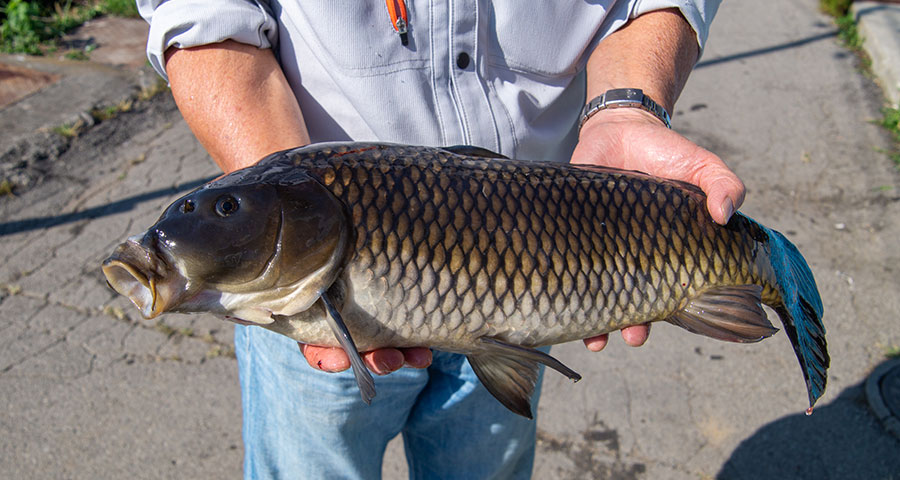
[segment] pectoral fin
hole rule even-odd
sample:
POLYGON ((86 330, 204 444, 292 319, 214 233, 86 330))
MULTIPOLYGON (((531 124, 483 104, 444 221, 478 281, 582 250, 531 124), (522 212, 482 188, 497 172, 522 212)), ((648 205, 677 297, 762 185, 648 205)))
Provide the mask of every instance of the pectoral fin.
POLYGON ((711 288, 690 301, 685 307, 666 320, 691 332, 722 340, 743 343, 757 342, 772 335, 778 331, 769 321, 761 305, 762 288, 757 285, 743 285, 739 286, 719 287, 711 288))
POLYGON ((348 356, 351 364, 351 368, 358 384, 363 401, 369 405, 376 393, 373 378, 365 366, 352 338, 349 331, 344 323, 340 313, 330 300, 328 293, 322 293, 321 298, 327 310, 326 320, 336 337, 342 348, 348 356))
POLYGON ((511 344, 489 337, 481 337, 480 341, 484 351, 466 356, 476 374, 488 391, 506 407, 515 413, 530 419, 533 418, 531 410, 530 399, 533 393, 537 379, 539 364, 543 364, 558 371, 577 382, 582 377, 551 356, 536 349, 511 344))

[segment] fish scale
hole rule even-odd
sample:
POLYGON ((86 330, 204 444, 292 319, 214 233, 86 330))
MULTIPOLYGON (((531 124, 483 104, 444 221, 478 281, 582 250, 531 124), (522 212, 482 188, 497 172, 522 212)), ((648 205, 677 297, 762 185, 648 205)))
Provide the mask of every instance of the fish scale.
POLYGON ((782 235, 737 212, 725 226, 715 224, 706 211, 706 196, 695 186, 634 172, 598 167, 510 160, 474 147, 429 148, 388 144, 337 143, 313 145, 272 154, 257 164, 215 180, 171 204, 151 229, 120 244, 102 266, 111 287, 130 298, 148 319, 167 311, 216 313, 234 321, 257 324, 303 343, 342 347, 348 355, 364 401, 369 402, 376 392, 359 352, 378 348, 425 346, 464 354, 486 388, 511 411, 531 417, 530 398, 542 363, 577 381, 576 373, 536 347, 580 339, 647 322, 667 321, 704 336, 736 342, 755 342, 776 333, 760 304, 775 308, 802 368, 811 407, 824 391, 829 361, 821 318, 823 309, 812 273, 799 251, 782 235))
MULTIPOLYGON (((368 292, 363 307, 387 326, 383 341, 404 346, 435 344, 435 338, 465 341, 472 335, 492 336, 530 346, 558 343, 669 317, 691 297, 709 285, 762 283, 763 274, 751 256, 756 243, 746 231, 716 229, 704 213, 704 197, 694 189, 640 175, 604 169, 561 169, 553 165, 480 158, 464 159, 443 150, 405 152, 401 147, 387 154, 362 148, 333 154, 327 150, 293 158, 294 164, 305 168, 348 206, 356 239, 355 254, 345 269, 353 289, 368 292)), ((367 347, 383 346, 377 337, 361 342, 367 347)))

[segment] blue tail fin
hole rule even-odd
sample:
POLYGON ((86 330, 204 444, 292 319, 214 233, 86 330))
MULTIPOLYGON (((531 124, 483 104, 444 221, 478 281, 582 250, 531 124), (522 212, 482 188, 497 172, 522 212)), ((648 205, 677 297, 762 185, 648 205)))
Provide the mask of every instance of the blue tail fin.
POLYGON ((824 391, 826 383, 827 371, 830 362, 825 339, 825 329, 822 323, 823 307, 813 275, 806 262, 795 246, 780 233, 757 224, 763 230, 768 234, 771 261, 775 276, 776 287, 782 297, 780 305, 772 305, 780 317, 801 366, 807 387, 811 412, 814 404, 824 391))

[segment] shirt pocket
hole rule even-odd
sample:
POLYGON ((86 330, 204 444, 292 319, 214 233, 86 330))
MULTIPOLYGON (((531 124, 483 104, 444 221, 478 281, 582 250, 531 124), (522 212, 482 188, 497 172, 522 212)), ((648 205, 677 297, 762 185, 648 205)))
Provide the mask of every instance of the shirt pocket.
MULTIPOLYGON (((294 23, 295 31, 311 46, 316 46, 313 50, 320 61, 338 68, 347 76, 371 76, 411 68, 419 68, 427 65, 425 37, 416 35, 415 25, 410 25, 408 46, 403 46, 399 35, 393 28, 384 0, 310 0, 301 2, 284 2, 283 9, 292 11, 282 17, 282 21, 294 23)), ((425 12, 410 12, 410 15, 425 15, 425 12)), ((413 2, 407 2, 408 7, 413 2)))
POLYGON ((529 1, 526 8, 517 2, 493 2, 489 11, 490 21, 487 37, 486 60, 492 66, 525 73, 554 78, 573 76, 584 67, 597 35, 603 25, 610 7, 616 1, 602 1, 589 4, 581 1, 567 0, 529 1), (528 13, 522 13, 527 7, 528 13))

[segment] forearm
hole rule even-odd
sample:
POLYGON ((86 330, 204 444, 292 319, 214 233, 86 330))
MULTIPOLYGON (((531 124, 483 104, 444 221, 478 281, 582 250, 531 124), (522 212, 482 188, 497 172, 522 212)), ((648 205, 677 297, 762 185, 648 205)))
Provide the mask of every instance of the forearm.
POLYGON ((259 48, 231 41, 185 49, 170 48, 166 53, 166 68, 174 97, 179 109, 192 131, 215 161, 226 173, 255 163, 269 153, 310 143, 309 138, 299 105, 271 50, 259 48))
POLYGON ((697 59, 699 52, 696 34, 676 8, 647 13, 632 20, 600 42, 590 56, 587 66, 587 100, 593 99, 611 88, 640 88, 655 101, 664 107, 671 115, 675 103, 697 59))
MULTIPOLYGON (((720 158, 666 127, 651 113, 638 108, 609 108, 596 113, 581 127, 579 141, 572 156, 571 162, 608 166, 645 172, 657 176, 684 181, 699 186, 707 195, 707 206, 714 220, 724 225, 743 200, 744 186, 720 158)), ((591 99, 612 88, 638 88, 671 113, 699 53, 695 32, 677 10, 662 10, 641 15, 600 42, 589 58, 587 76, 587 98, 591 99)))

